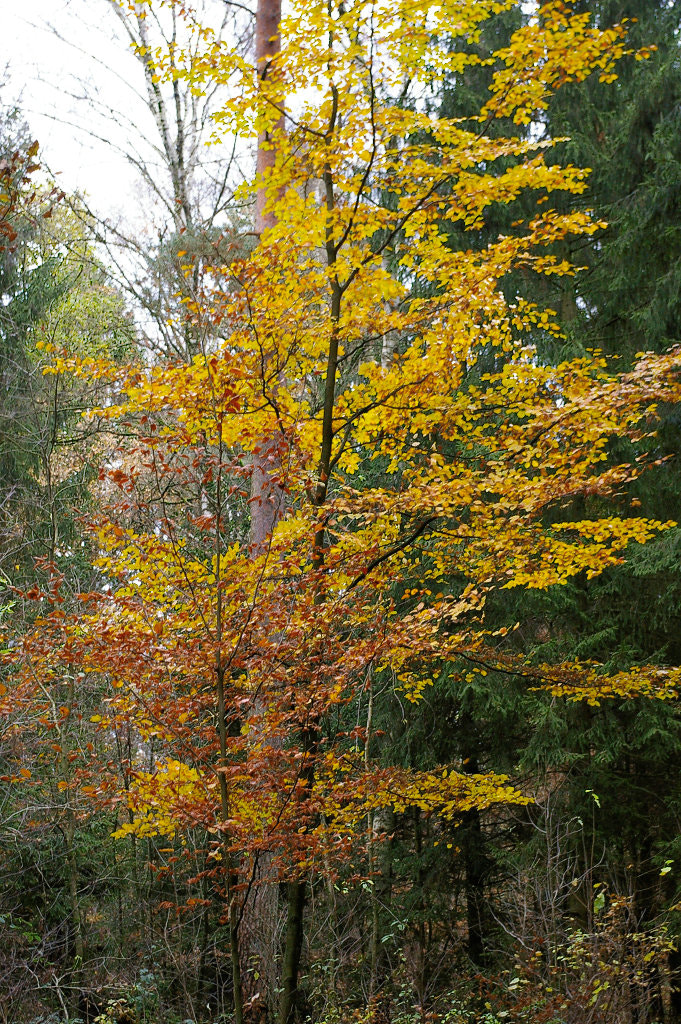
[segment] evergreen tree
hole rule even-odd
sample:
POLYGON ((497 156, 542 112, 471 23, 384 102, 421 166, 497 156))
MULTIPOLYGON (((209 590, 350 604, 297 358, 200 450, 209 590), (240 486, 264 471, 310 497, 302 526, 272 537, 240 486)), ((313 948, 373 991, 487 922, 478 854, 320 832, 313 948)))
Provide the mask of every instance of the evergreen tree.
MULTIPOLYGON (((568 840, 569 870, 556 904, 563 905, 562 925, 586 928, 593 920, 594 883, 631 895, 634 927, 651 928, 674 891, 674 869, 660 878, 660 867, 676 850, 676 817, 681 797, 673 768, 681 753, 678 712, 673 706, 640 702, 594 708, 566 706, 542 695, 527 695, 507 678, 468 683, 462 666, 448 666, 437 684, 432 703, 411 710, 410 747, 418 758, 437 748, 438 755, 501 771, 517 764, 547 797, 545 806, 504 837, 492 822, 462 821, 456 842, 461 854, 460 884, 468 902, 468 953, 479 965, 501 939, 493 925, 507 896, 499 885, 504 870, 527 877, 536 856, 536 835, 549 836, 558 804, 562 822, 583 822, 568 840)), ((681 123, 681 63, 679 59, 680 6, 665 0, 585 0, 571 5, 602 26, 629 18, 629 42, 633 50, 656 44, 648 59, 622 61, 615 85, 593 79, 568 85, 554 96, 542 122, 530 129, 549 138, 569 137, 555 152, 562 162, 593 168, 581 203, 609 225, 593 238, 559 243, 559 254, 583 269, 574 277, 513 276, 503 284, 508 297, 522 296, 557 311, 566 337, 558 343, 551 334, 536 339, 547 359, 599 348, 625 366, 638 350, 663 350, 681 337, 681 123)), ((487 611, 490 626, 520 624, 509 643, 541 660, 595 659, 614 669, 655 660, 678 666, 681 658, 681 533, 677 528, 646 547, 629 549, 626 562, 596 580, 576 579, 555 594, 497 598, 487 611)), ((670 409, 648 447, 649 458, 666 460, 627 490, 646 514, 665 520, 677 518, 681 491, 678 412, 670 409)), ((493 72, 485 66, 453 78, 431 105, 445 116, 465 116, 483 101, 493 72)), ((450 226, 453 247, 483 246, 501 234, 511 234, 526 205, 521 195, 513 206, 491 207, 476 234, 450 226)), ((489 26, 509 34, 524 14, 517 8, 489 26)), ((482 57, 500 42, 483 36, 474 45, 482 57)), ((612 461, 623 461, 632 454, 613 446, 612 461)), ((559 942, 560 929, 546 940, 559 942)), ((594 510, 587 499, 583 513, 594 510)))

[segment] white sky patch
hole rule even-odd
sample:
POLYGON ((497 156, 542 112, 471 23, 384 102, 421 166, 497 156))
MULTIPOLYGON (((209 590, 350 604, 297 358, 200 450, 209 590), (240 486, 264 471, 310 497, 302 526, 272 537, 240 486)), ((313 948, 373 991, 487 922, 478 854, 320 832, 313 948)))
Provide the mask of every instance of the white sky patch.
POLYGON ((40 142, 41 160, 66 191, 84 190, 98 209, 109 215, 127 206, 136 176, 122 152, 137 134, 142 141, 152 135, 153 123, 138 89, 142 84, 139 66, 121 35, 115 17, 103 0, 23 0, 23 4, 2 0, 3 31, 0 37, 0 66, 8 66, 8 82, 3 101, 18 100, 32 135, 40 142), (86 97, 92 97, 100 113, 87 113, 86 97))

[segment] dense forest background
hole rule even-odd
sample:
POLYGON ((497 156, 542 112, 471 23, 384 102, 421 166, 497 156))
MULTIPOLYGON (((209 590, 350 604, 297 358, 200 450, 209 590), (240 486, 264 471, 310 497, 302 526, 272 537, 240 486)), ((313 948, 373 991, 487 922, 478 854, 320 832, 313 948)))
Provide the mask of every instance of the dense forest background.
MULTIPOLYGON (((42 372, 56 349, 122 364, 141 352, 150 364, 168 359, 191 361, 200 349, 197 322, 182 318, 221 246, 240 253, 252 247, 251 211, 229 203, 226 166, 202 165, 210 111, 194 112, 194 139, 182 138, 179 106, 158 119, 163 176, 145 172, 155 190, 154 221, 143 240, 99 220, 82 197, 65 195, 48 181, 22 110, 7 104, 0 113, 0 369, 0 579, 5 659, 0 744, 0 1019, 8 1024, 49 1024, 69 1020, 162 1024, 231 1021, 233 977, 224 881, 201 824, 171 833, 111 835, 134 816, 121 798, 141 757, 151 774, 164 742, 123 727, 101 728, 101 703, 108 681, 95 673, 75 672, 58 683, 41 679, 42 700, 15 694, 13 651, 40 613, 35 598, 58 590, 64 606, 108 585, 96 563, 96 542, 84 524, 113 498, 98 468, 111 458, 123 427, 80 415, 103 400, 94 381, 42 372)), ((529 800, 468 810, 446 820, 417 807, 379 809, 350 860, 311 878, 305 904, 298 1016, 315 1021, 426 1021, 545 1024, 672 1024, 681 1020, 681 788, 681 723, 677 701, 640 698, 574 702, 535 688, 511 669, 471 674, 465 662, 445 661, 418 701, 408 701, 388 682, 379 680, 371 695, 372 732, 358 739, 374 762, 423 772, 448 763, 467 773, 504 772, 529 800)), ((583 268, 577 275, 548 277, 517 271, 502 280, 504 291, 558 311, 562 337, 538 329, 532 341, 546 363, 599 350, 625 372, 641 351, 663 352, 681 337, 681 5, 667 0, 576 0, 600 27, 630 18, 630 46, 657 45, 647 60, 622 59, 615 84, 590 78, 565 85, 529 130, 557 140, 558 160, 593 169, 578 202, 608 224, 594 234, 555 243, 562 257, 583 268)), ((681 528, 674 526, 646 544, 630 544, 623 563, 546 590, 499 590, 486 604, 489 629, 513 626, 506 647, 528 663, 594 661, 613 673, 647 663, 681 666, 681 528)), ((251 1021, 272 1019, 286 910, 285 883, 272 876, 248 888, 242 928, 261 928, 251 942, 246 1015, 251 1021)), ((602 501, 606 516, 634 502, 641 515, 664 522, 678 517, 681 498, 681 412, 662 407, 657 432, 645 441, 655 466, 602 501)), ((434 116, 470 118, 485 103, 492 71, 483 65, 453 77, 427 101, 434 116)), ((530 212, 522 195, 511 204, 492 204, 473 232, 447 225, 452 249, 481 248, 530 212)), ((528 15, 519 6, 492 20, 472 47, 482 56, 502 46, 528 15)), ((368 714, 366 692, 338 711, 347 734, 368 714)), ((231 531, 248 536, 249 505, 234 498, 231 531)), ((612 441, 612 461, 629 458, 630 440, 612 441)), ((149 73, 141 55, 140 82, 149 73)))

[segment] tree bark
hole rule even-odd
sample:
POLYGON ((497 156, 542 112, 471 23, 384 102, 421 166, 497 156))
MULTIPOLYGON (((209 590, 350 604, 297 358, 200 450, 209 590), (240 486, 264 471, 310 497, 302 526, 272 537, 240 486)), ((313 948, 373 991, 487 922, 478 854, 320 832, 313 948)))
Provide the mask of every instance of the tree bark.
MULTIPOLYGON (((253 454, 253 465, 251 481, 251 517, 250 540, 252 553, 256 556, 264 552, 274 529, 283 514, 283 492, 277 481, 279 465, 275 439, 266 437, 253 454)), ((272 61, 280 51, 281 0, 258 0, 256 16, 256 67, 260 78, 263 83, 272 70, 272 61)), ((255 220, 255 233, 260 238, 269 229, 273 228, 276 222, 274 212, 267 207, 267 194, 261 178, 273 169, 277 157, 271 132, 265 131, 259 135, 257 152, 256 169, 259 185, 256 195, 255 220)), ((277 131, 283 129, 283 114, 275 126, 277 131)))
POLYGON ((282 968, 282 990, 279 1020, 281 1024, 290 1024, 294 1020, 298 997, 298 978, 303 936, 303 918, 306 893, 306 884, 302 879, 287 883, 287 904, 286 940, 282 968))
MULTIPOLYGON (((250 887, 241 910, 239 945, 240 971, 246 1019, 254 1022, 275 1013, 276 968, 276 949, 279 919, 279 888, 267 852, 261 852, 253 869, 250 887)), ((284 493, 279 481, 280 467, 278 437, 265 436, 252 454, 252 469, 250 493, 250 551, 253 558, 266 555, 273 533, 284 512, 284 493)), ((280 50, 281 0, 258 0, 256 13, 255 54, 257 72, 262 83, 273 73, 272 62, 280 50)), ((275 214, 267 205, 266 189, 261 179, 275 166, 276 153, 272 131, 261 132, 258 141, 256 167, 259 184, 256 195, 254 232, 260 238, 276 224, 275 214)), ((263 353, 263 377, 267 377, 272 354, 263 353)), ((274 125, 274 132, 283 129, 283 114, 274 125)))
POLYGON ((374 1004, 378 1020, 385 1021, 390 1020, 391 995, 390 986, 390 966, 389 951, 382 934, 386 924, 386 912, 390 906, 392 895, 393 861, 393 844, 390 838, 377 842, 376 837, 383 833, 390 835, 394 829, 394 811, 390 808, 382 808, 372 814, 370 842, 370 868, 372 873, 371 906, 372 914, 371 929, 369 999, 374 1004))
MULTIPOLYGON (((256 48, 256 67, 261 83, 273 73, 272 62, 281 51, 280 27, 281 17, 281 0, 257 0, 255 40, 256 48)), ((256 171, 259 179, 274 167, 276 159, 276 150, 272 143, 272 132, 265 131, 260 134, 258 141, 256 171)), ((266 191, 261 184, 256 194, 255 233, 261 236, 265 230, 274 226, 275 217, 272 211, 267 209, 267 200, 266 191)), ((275 131, 282 130, 284 123, 283 112, 275 124, 275 131)))

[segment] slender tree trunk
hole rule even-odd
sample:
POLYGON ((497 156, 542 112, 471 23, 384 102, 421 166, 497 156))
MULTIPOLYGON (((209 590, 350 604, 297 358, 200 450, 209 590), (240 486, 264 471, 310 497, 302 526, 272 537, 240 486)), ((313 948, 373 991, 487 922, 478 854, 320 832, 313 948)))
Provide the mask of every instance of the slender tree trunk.
POLYGON ((64 721, 60 723, 56 705, 54 705, 54 712, 60 751, 60 763, 61 781, 66 783, 63 834, 65 844, 70 934, 73 957, 69 981, 70 987, 69 1012, 75 1019, 79 1016, 80 994, 83 982, 84 944, 79 896, 79 871, 75 844, 76 838, 76 815, 73 805, 73 796, 68 785, 72 775, 69 756, 70 752, 69 736, 67 732, 74 703, 74 680, 69 678, 64 702, 69 711, 64 721))
POLYGON ((389 907, 392 899, 393 853, 393 844, 389 838, 377 842, 375 837, 383 833, 390 835, 394 828, 394 811, 390 808, 383 808, 373 813, 371 844, 371 868, 373 880, 372 891, 372 923, 371 930, 369 998, 375 1003, 377 1020, 389 1022, 391 1013, 390 966, 389 950, 383 939, 382 933, 386 924, 386 911, 389 907))
MULTIPOLYGON (((250 543, 253 554, 257 556, 265 551, 274 528, 283 514, 283 492, 277 481, 279 465, 275 438, 264 438, 253 455, 251 486, 251 516, 250 543)), ((280 40, 281 0, 258 0, 256 16, 256 67, 263 81, 271 71, 271 63, 280 50, 280 40)), ((262 132, 258 140, 256 171, 259 179, 273 168, 276 157, 271 132, 262 132)), ((255 232, 260 237, 275 225, 275 214, 266 207, 266 190, 261 184, 256 193, 255 232)), ((277 131, 283 129, 283 114, 275 126, 277 131)), ((269 370, 265 359, 265 373, 269 370)))
MULTIPOLYGON (((243 988, 241 970, 238 929, 238 908, 233 890, 233 878, 235 873, 227 832, 223 836, 223 855, 226 893, 228 904, 228 920, 232 977, 234 1020, 235 1024, 244 1024, 243 988)), ((227 768, 227 739, 224 679, 225 669, 218 649, 216 669, 218 697, 218 726, 220 750, 220 768, 227 768)), ((219 778, 221 809, 221 819, 224 825, 229 818, 229 795, 225 771, 220 771, 219 778)))
POLYGON ((290 1024, 294 1020, 298 997, 298 979, 303 937, 303 919, 306 894, 306 884, 304 880, 289 882, 287 888, 287 905, 286 937, 282 970, 282 989, 279 1020, 281 1024, 290 1024))
POLYGON ((71 1012, 74 1018, 79 1016, 80 995, 83 979, 84 946, 78 892, 79 875, 75 847, 75 816, 72 808, 68 807, 66 813, 66 821, 64 831, 66 850, 66 854, 70 911, 70 921, 73 944, 73 962, 70 979, 70 1000, 71 1012))
MULTIPOLYGON (((383 840, 377 844, 376 837, 384 832, 389 834, 392 830, 394 815, 390 807, 369 811, 367 818, 367 858, 371 881, 371 925, 369 959, 370 963, 369 988, 369 1003, 376 1003, 377 1019, 384 1022, 390 1020, 390 995, 387 989, 389 969, 387 950, 381 936, 383 912, 390 902, 392 885, 392 859, 389 841, 383 840)), ((365 747, 365 771, 369 771, 374 701, 374 691, 371 685, 368 702, 365 747)))
MULTIPOLYGON (((321 508, 325 504, 331 469, 333 434, 333 415, 339 366, 339 324, 343 291, 337 277, 333 273, 330 298, 331 328, 327 356, 321 446, 318 470, 318 481, 314 496, 314 504, 321 508)), ((283 986, 280 1008, 279 1024, 291 1024, 300 998, 298 986, 303 936, 303 915, 307 883, 301 879, 288 884, 288 905, 283 986)), ((301 774, 309 792, 314 782, 316 753, 319 740, 319 721, 300 723, 300 739, 306 763, 301 774)), ((331 218, 335 205, 333 176, 328 164, 324 174, 326 205, 329 216, 326 230, 325 249, 328 267, 333 271, 337 253, 331 218)), ((321 526, 315 533, 312 562, 314 570, 321 569, 324 563, 327 541, 325 527, 321 526)), ((329 135, 333 132, 337 115, 338 93, 332 85, 333 108, 329 126, 329 135)), ((325 600, 323 592, 317 591, 314 602, 321 605, 325 600)))
POLYGON ((464 815, 465 831, 463 841, 465 845, 465 889, 467 914, 468 954, 474 966, 479 968, 483 965, 485 946, 484 937, 484 890, 485 860, 482 831, 479 810, 473 809, 464 815))
MULTIPOLYGON (((246 1017, 254 1021, 275 1010, 275 1000, 277 960, 276 949, 279 919, 279 888, 267 853, 260 853, 251 878, 252 884, 241 909, 239 943, 240 970, 246 1017)), ((284 493, 279 482, 280 462, 277 436, 265 436, 252 454, 250 550, 253 557, 266 555, 273 532, 284 511, 284 493)), ((256 66, 261 82, 272 76, 272 61, 280 51, 281 0, 258 0, 256 14, 255 50, 256 66)), ((259 180, 273 168, 277 156, 271 132, 262 132, 258 140, 256 170, 259 180)), ((266 190, 261 183, 256 193, 255 232, 260 237, 276 223, 274 213, 267 208, 266 190)), ((264 353, 264 375, 276 374, 277 368, 271 365, 271 354, 264 353)), ((283 115, 274 126, 275 133, 283 128, 283 115)))
MULTIPOLYGON (((468 954, 473 965, 480 970, 484 963, 486 942, 486 928, 488 917, 486 910, 484 887, 489 868, 488 854, 479 811, 475 807, 463 816, 460 842, 463 847, 464 856, 468 954)), ((464 715, 462 725, 464 731, 471 737, 469 748, 464 759, 464 771, 468 774, 477 774, 479 767, 475 741, 472 737, 474 727, 469 715, 464 715)))
MULTIPOLYGON (((281 47, 280 33, 281 13, 281 0, 258 0, 256 14, 255 42, 256 46, 256 67, 260 78, 263 82, 272 72, 272 60, 279 54, 281 47)), ((276 150, 272 144, 272 133, 264 132, 259 135, 256 165, 256 172, 259 177, 271 170, 276 162, 276 150)), ((259 235, 268 228, 273 227, 275 222, 274 213, 266 208, 266 190, 260 186, 256 196, 255 231, 259 235)), ((283 113, 275 124, 275 131, 280 131, 283 127, 283 113)))

